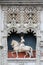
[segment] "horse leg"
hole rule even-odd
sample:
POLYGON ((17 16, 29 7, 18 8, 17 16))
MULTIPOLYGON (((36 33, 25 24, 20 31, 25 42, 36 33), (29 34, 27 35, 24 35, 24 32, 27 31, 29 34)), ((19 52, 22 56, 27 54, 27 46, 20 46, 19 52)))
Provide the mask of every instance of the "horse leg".
POLYGON ((25 59, 27 55, 28 55, 26 51, 26 55, 24 57, 25 59))
POLYGON ((12 58, 14 55, 13 56, 14 51, 12 53, 11 51, 12 54, 12 58))
POLYGON ((29 55, 31 59, 31 51, 29 54, 29 55))
POLYGON ((33 54, 31 49, 29 53, 30 57, 30 59, 33 54))
POLYGON ((30 57, 33 56, 33 49, 31 47, 30 53, 30 57))
POLYGON ((16 51, 16 55, 17 57, 15 58, 18 58, 18 51, 16 51))

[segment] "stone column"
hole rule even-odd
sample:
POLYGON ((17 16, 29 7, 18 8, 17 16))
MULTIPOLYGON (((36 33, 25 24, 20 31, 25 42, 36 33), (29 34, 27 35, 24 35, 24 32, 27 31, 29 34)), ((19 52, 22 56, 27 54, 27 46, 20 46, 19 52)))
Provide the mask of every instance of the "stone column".
POLYGON ((37 40, 36 49, 36 65, 40 65, 40 40, 41 36, 37 36, 37 40))
POLYGON ((1 15, 1 4, 0 6, 0 65, 2 65, 2 59, 3 61, 2 56, 2 52, 3 48, 2 43, 2 35, 1 35, 2 23, 1 18, 2 20, 1 15))
POLYGON ((3 46, 3 50, 1 45, 0 47, 0 61, 1 59, 0 64, 1 65, 8 65, 7 62, 7 34, 5 29, 3 28, 5 27, 4 24, 5 20, 4 22, 4 10, 3 12, 2 8, 0 4, 0 33, 1 31, 0 36, 0 46, 2 43, 3 46))
POLYGON ((8 65, 7 58, 9 57, 7 56, 8 54, 7 42, 7 38, 8 37, 4 36, 2 38, 2 43, 4 48, 3 49, 2 53, 3 57, 2 58, 3 60, 2 65, 8 65))
POLYGON ((2 56, 2 52, 3 48, 2 41, 1 30, 0 28, 0 65, 2 65, 2 59, 3 61, 2 56))

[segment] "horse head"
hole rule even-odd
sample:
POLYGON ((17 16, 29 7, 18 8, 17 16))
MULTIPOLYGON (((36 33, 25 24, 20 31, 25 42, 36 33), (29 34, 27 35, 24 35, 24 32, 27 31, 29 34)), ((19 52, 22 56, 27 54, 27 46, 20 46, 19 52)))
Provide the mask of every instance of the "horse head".
POLYGON ((18 45, 18 42, 16 40, 12 40, 11 45, 13 46, 18 45))

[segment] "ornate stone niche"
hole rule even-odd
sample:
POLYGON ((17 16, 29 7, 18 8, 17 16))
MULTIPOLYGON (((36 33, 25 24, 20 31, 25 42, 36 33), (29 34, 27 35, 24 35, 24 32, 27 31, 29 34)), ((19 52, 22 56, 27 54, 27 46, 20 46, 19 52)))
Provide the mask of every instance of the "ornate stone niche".
POLYGON ((17 60, 18 60, 18 63, 19 61, 23 61, 24 60, 24 63, 26 59, 28 63, 28 60, 33 61, 34 60, 36 61, 36 65, 38 63, 38 65, 40 64, 40 40, 41 40, 41 35, 40 35, 40 20, 39 19, 40 19, 40 16, 39 15, 40 15, 40 11, 39 10, 37 10, 38 8, 33 6, 9 6, 9 7, 7 6, 7 10, 6 7, 5 8, 3 7, 4 10, 3 11, 4 11, 4 14, 5 16, 4 16, 5 18, 4 18, 4 30, 2 31, 2 43, 4 48, 3 50, 3 53, 2 54, 3 54, 3 58, 5 58, 5 59, 3 59, 4 62, 3 63, 4 65, 7 65, 7 57, 9 61, 12 61, 12 60, 17 62, 17 60), (7 45, 7 37, 9 36, 8 33, 11 34, 11 32, 13 32, 13 31, 16 32, 18 34, 19 33, 20 34, 20 33, 24 33, 25 34, 26 33, 27 34, 27 32, 29 32, 31 28, 31 31, 33 31, 34 35, 36 36, 37 41, 36 41, 36 59, 33 59, 34 58, 22 59, 20 60, 20 59, 10 59, 8 58, 8 45, 7 45), (36 60, 37 59, 37 60, 36 60))
MULTIPOLYGON (((32 51, 33 55, 31 56, 31 58, 36 58, 36 36, 35 36, 35 33, 33 33, 34 31, 32 31, 30 30, 30 32, 27 33, 16 33, 16 32, 14 32, 14 30, 13 31, 10 31, 11 33, 8 33, 10 35, 8 36, 7 41, 8 42, 8 58, 16 58, 17 56, 16 52, 13 49, 11 44, 13 39, 14 40, 17 41, 15 43, 17 42, 18 44, 20 44, 20 46, 21 46, 21 43, 23 43, 25 46, 29 46, 32 47, 33 51, 32 51), (14 51, 14 54, 11 52, 14 51), (24 40, 24 42, 20 42, 24 40), (33 39, 33 40, 32 40, 33 39), (32 45, 33 45, 33 46, 32 45)), ((18 58, 24 58, 25 57, 25 58, 30 58, 30 55, 28 54, 28 55, 26 55, 26 57, 25 57, 25 52, 27 52, 25 51, 24 53, 23 50, 20 52, 18 51, 18 58)), ((23 48, 21 47, 21 48, 23 48)), ((18 47, 18 46, 17 46, 18 47)), ((20 48, 19 48, 20 49, 20 48)))

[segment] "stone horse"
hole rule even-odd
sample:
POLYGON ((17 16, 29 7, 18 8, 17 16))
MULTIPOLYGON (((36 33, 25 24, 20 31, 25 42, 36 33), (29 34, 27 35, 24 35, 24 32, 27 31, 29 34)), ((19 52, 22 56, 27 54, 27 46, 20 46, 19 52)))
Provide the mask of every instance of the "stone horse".
POLYGON ((13 54, 15 51, 18 59, 18 52, 25 52, 27 54, 23 57, 25 58, 27 55, 28 53, 30 55, 30 59, 32 55, 33 57, 33 50, 31 46, 27 46, 23 44, 18 43, 16 40, 12 40, 12 43, 11 44, 14 51, 13 50, 13 54))

